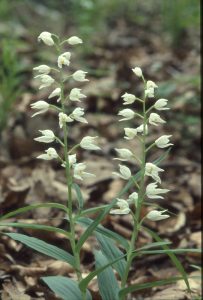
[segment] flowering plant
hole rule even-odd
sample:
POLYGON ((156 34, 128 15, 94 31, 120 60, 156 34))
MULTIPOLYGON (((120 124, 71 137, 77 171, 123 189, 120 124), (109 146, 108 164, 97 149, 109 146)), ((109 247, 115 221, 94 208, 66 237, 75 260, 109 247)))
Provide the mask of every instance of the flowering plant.
POLYGON ((157 166, 165 156, 164 154, 154 162, 148 161, 148 153, 153 147, 164 148, 171 146, 170 139, 172 135, 164 135, 156 139, 152 144, 148 145, 147 137, 152 126, 159 126, 166 123, 156 111, 168 110, 166 99, 158 99, 154 104, 147 108, 147 99, 155 97, 155 91, 158 87, 153 81, 145 79, 139 66, 132 69, 133 73, 143 80, 144 88, 143 99, 127 92, 122 95, 123 105, 128 106, 140 101, 142 108, 142 114, 130 108, 123 109, 117 114, 121 117, 120 121, 127 121, 138 117, 142 123, 137 127, 124 127, 124 140, 137 140, 141 144, 142 152, 141 157, 137 157, 133 151, 127 148, 115 149, 118 157, 114 159, 121 161, 119 165, 119 171, 112 174, 127 181, 126 187, 108 204, 88 209, 84 209, 84 200, 79 186, 75 181, 85 179, 94 175, 86 171, 87 165, 83 162, 78 161, 76 149, 80 148, 91 151, 100 150, 97 136, 84 136, 78 144, 72 146, 69 139, 70 123, 76 122, 87 123, 84 113, 84 109, 76 105, 86 98, 81 89, 76 87, 72 88, 68 95, 65 94, 65 84, 68 79, 78 82, 87 82, 87 72, 78 70, 66 77, 66 69, 71 63, 71 52, 64 52, 62 48, 66 44, 72 46, 83 43, 80 38, 73 36, 61 42, 58 36, 48 32, 42 32, 37 39, 50 47, 55 47, 57 55, 57 67, 41 65, 33 69, 38 74, 34 77, 41 83, 38 89, 53 88, 48 98, 49 103, 42 99, 30 105, 35 112, 32 117, 46 113, 50 108, 56 112, 58 120, 58 126, 62 131, 63 139, 49 129, 40 130, 40 135, 34 139, 38 142, 52 145, 36 158, 44 160, 57 160, 65 170, 67 185, 67 202, 65 206, 59 203, 39 203, 18 209, 1 217, 1 221, 27 211, 41 207, 52 207, 64 211, 66 220, 68 224, 68 230, 45 225, 2 222, 0 225, 18 227, 28 227, 62 234, 66 239, 70 241, 71 253, 38 239, 17 233, 5 233, 10 237, 25 244, 33 249, 52 257, 69 263, 75 271, 77 279, 73 279, 61 276, 48 276, 41 278, 55 294, 65 300, 92 300, 88 285, 93 278, 97 277, 99 290, 102 300, 125 300, 127 295, 137 290, 174 282, 183 278, 189 291, 190 289, 188 279, 182 264, 177 258, 174 250, 169 248, 170 241, 163 241, 155 232, 142 225, 147 220, 155 222, 169 218, 171 214, 164 209, 158 211, 151 201, 150 205, 152 208, 141 218, 142 207, 150 204, 145 199, 163 199, 163 194, 168 193, 168 189, 158 187, 161 182, 160 174, 165 170, 157 166), (138 256, 142 256, 155 252, 167 254, 178 269, 182 276, 165 279, 161 281, 127 286, 129 271, 134 259, 138 256), (123 237, 117 233, 103 227, 100 223, 108 214, 115 215, 123 215, 130 214, 132 218, 133 229, 130 243, 123 237), (84 278, 80 258, 80 253, 83 245, 91 234, 94 234, 101 250, 94 250, 96 268, 84 278), (156 241, 137 249, 136 243, 140 230, 146 230, 156 241), (129 161, 135 159, 140 168, 137 174, 133 175, 128 165, 129 161), (76 223, 85 228, 83 233, 77 240, 75 230, 76 223), (77 208, 74 209, 72 195, 74 189, 77 196, 77 208), (63 151, 62 156, 54 147, 54 143, 59 143, 63 151), (135 189, 131 194, 123 198, 130 188, 135 189), (97 213, 95 220, 88 217, 91 213, 97 213), (56 98, 57 105, 52 104, 52 98, 56 98), (158 247, 162 248, 157 250, 149 250, 158 247), (147 179, 153 182, 146 184, 147 179), (113 271, 117 271, 117 277, 113 271), (73 109, 72 104, 77 106, 73 109))

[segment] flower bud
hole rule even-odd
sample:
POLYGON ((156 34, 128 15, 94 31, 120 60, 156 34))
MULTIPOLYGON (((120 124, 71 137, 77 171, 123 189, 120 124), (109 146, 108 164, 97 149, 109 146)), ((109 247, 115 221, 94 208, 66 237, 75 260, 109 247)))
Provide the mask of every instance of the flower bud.
POLYGON ((137 208, 138 200, 138 193, 136 192, 134 192, 130 194, 127 201, 129 202, 127 203, 133 204, 134 203, 137 208))
POLYGON ((120 208, 116 209, 112 209, 110 210, 110 214, 120 214, 118 215, 128 214, 130 211, 129 205, 127 201, 123 199, 117 198, 117 202, 116 205, 120 208))
POLYGON ((73 177, 77 179, 82 180, 86 178, 92 177, 96 176, 94 174, 88 173, 84 171, 86 168, 86 164, 84 163, 77 163, 79 164, 75 164, 73 165, 74 171, 73 177))
POLYGON ((126 161, 132 158, 133 157, 133 153, 128 149, 124 148, 120 149, 116 148, 115 149, 118 154, 120 158, 113 158, 115 159, 123 161, 126 161))
POLYGON ((135 115, 136 114, 132 111, 134 110, 128 109, 124 109, 122 110, 117 114, 124 117, 124 118, 120 120, 118 121, 123 121, 132 119, 135 115))
POLYGON ((63 65, 69 66, 70 62, 71 53, 70 52, 66 52, 62 54, 58 57, 58 67, 61 68, 62 68, 63 65))
POLYGON ((163 172, 164 170, 156 166, 155 164, 151 163, 146 163, 145 168, 145 176, 149 176, 151 177, 157 182, 161 183, 161 180, 158 174, 159 172, 163 172))
POLYGON ((128 140, 132 140, 137 134, 137 129, 131 128, 124 128, 125 134, 124 138, 128 140))
POLYGON ((76 36, 73 36, 71 37, 67 40, 70 45, 74 45, 83 43, 82 39, 80 39, 80 38, 76 36))
POLYGON ((155 109, 160 110, 169 110, 169 108, 165 107, 167 104, 168 100, 166 99, 160 99, 156 101, 154 105, 155 109))
POLYGON ((120 97, 123 98, 124 102, 123 104, 126 105, 134 103, 134 102, 136 99, 136 98, 133 94, 126 93, 120 97))
POLYGON ((40 73, 45 74, 49 74, 51 70, 51 68, 49 66, 45 65, 40 65, 40 66, 33 68, 33 70, 38 71, 40 73))
POLYGON ((79 101, 80 103, 80 99, 85 98, 87 97, 79 91, 81 91, 81 89, 77 88, 73 88, 70 93, 69 97, 71 101, 79 101))
POLYGON ((62 127, 66 124, 64 123, 73 122, 73 119, 72 119, 64 113, 62 112, 60 112, 59 115, 59 127, 62 128, 64 128, 62 127))
POLYGON ((58 155, 55 149, 53 148, 47 148, 49 149, 45 150, 46 154, 42 154, 37 157, 38 159, 49 160, 55 159, 58 158, 58 155))
POLYGON ((149 117, 149 123, 153 125, 158 126, 160 122, 161 123, 165 123, 166 121, 162 119, 159 115, 155 113, 151 113, 149 117))
POLYGON ((86 119, 83 117, 82 117, 84 114, 84 109, 79 107, 75 108, 74 110, 70 115, 71 118, 79 122, 84 123, 88 123, 86 119))
POLYGON ((163 189, 157 188, 157 183, 151 183, 147 185, 146 190, 146 194, 148 198, 153 199, 163 199, 163 197, 158 194, 163 194, 169 192, 169 190, 167 189, 163 189))
POLYGON ((52 39, 52 35, 51 33, 44 31, 46 32, 42 32, 38 37, 38 41, 41 41, 42 40, 45 44, 49 46, 53 46, 54 44, 54 40, 52 39))
POLYGON ((36 110, 40 110, 31 116, 33 117, 37 115, 40 114, 41 114, 47 111, 50 106, 48 103, 42 100, 38 100, 40 101, 35 102, 30 105, 32 109, 36 110))
POLYGON ((157 221, 162 220, 170 217, 170 216, 166 214, 162 214, 168 210, 159 211, 155 210, 153 210, 149 212, 146 216, 146 218, 150 219, 148 220, 157 221))
POLYGON ((155 141, 156 146, 159 148, 165 148, 174 144, 170 143, 169 142, 169 138, 173 135, 164 135, 160 137, 156 140, 155 141))
POLYGON ((90 81, 89 80, 85 78, 85 77, 87 73, 88 72, 81 71, 83 70, 79 70, 75 72, 72 74, 73 79, 80 82, 86 81, 90 81))
POLYGON ((141 68, 137 67, 133 68, 132 70, 135 74, 136 76, 141 77, 142 77, 142 72, 141 68))
POLYGON ((122 165, 119 164, 119 169, 120 173, 116 172, 112 172, 112 174, 118 176, 123 179, 127 180, 131 177, 131 173, 130 169, 126 166, 122 165))
POLYGON ((52 130, 39 130, 42 134, 43 135, 39 137, 34 139, 35 140, 39 142, 48 143, 50 143, 54 141, 55 140, 55 136, 52 130))
POLYGON ((57 87, 59 88, 54 89, 50 95, 49 95, 48 99, 58 96, 60 97, 57 99, 57 103, 60 99, 61 93, 61 88, 57 87))
POLYGON ((95 140, 99 137, 96 136, 96 137, 87 136, 83 138, 80 143, 80 147, 87 150, 100 150, 101 148, 99 146, 95 144, 95 140))
POLYGON ((43 74, 41 75, 34 76, 36 77, 34 78, 39 78, 40 79, 42 84, 39 88, 40 89, 45 88, 43 87, 48 87, 52 84, 53 84, 55 80, 49 75, 43 74))

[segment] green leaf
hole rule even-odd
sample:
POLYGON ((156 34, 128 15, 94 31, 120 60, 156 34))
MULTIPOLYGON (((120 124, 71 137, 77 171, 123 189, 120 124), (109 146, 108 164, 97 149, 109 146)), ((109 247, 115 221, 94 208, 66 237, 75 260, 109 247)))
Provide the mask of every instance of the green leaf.
POLYGON ((75 183, 73 183, 72 187, 73 187, 76 193, 77 198, 78 202, 78 205, 79 211, 83 209, 84 203, 84 198, 83 198, 81 190, 79 186, 75 183))
POLYGON ((66 231, 62 229, 51 226, 36 224, 23 223, 17 222, 19 223, 2 222, 1 224, 0 222, 0 226, 12 227, 19 228, 28 228, 36 230, 43 230, 47 231, 60 233, 64 235, 69 238, 70 236, 70 234, 66 231))
MULTIPOLYGON (((104 271, 97 275, 98 281, 99 291, 102 298, 102 300, 118 300, 118 298, 119 286, 112 268, 113 267, 109 266, 104 271)), ((95 251, 96 268, 100 268, 108 263, 108 261, 106 257, 100 252, 102 251, 95 251)))
POLYGON ((85 291, 90 281, 96 276, 102 272, 108 267, 114 264, 125 257, 126 257, 126 254, 114 260, 99 268, 92 272, 83 279, 81 281, 79 284, 80 289, 83 291, 85 291))
MULTIPOLYGON (((174 253, 170 252, 170 248, 166 245, 163 245, 162 248, 167 251, 168 250, 167 254, 182 276, 183 280, 184 280, 187 287, 189 292, 191 292, 190 286, 187 275, 183 266, 179 259, 176 257, 174 253)), ((148 232, 156 241, 161 242, 163 241, 155 232, 150 229, 149 229, 146 227, 142 226, 142 228, 148 232)))
POLYGON ((167 284, 173 283, 177 281, 182 279, 182 277, 172 277, 167 279, 151 282, 149 282, 141 284, 136 284, 120 290, 119 295, 121 298, 122 299, 129 293, 131 293, 140 290, 150 288, 167 284))
POLYGON ((58 260, 64 261, 68 263, 74 267, 75 269, 75 261, 73 256, 67 252, 51 244, 45 242, 37 238, 32 237, 25 235, 17 233, 4 233, 8 236, 15 240, 20 242, 33 249, 39 252, 58 260))
MULTIPOLYGON (((50 276, 46 277, 43 277, 41 278, 57 296, 61 297, 64 300, 83 300, 81 292, 78 286, 78 283, 69 278, 61 276, 50 276)), ((91 294, 87 291, 86 299, 88 300, 92 300, 91 294)))
MULTIPOLYGON (((109 262, 118 258, 119 256, 120 258, 123 254, 115 245, 112 240, 100 234, 96 233, 96 237, 100 245, 101 250, 103 254, 106 257, 107 261, 108 262, 109 262)), ((120 260, 112 266, 118 273, 120 277, 121 278, 122 278, 125 271, 126 266, 126 262, 125 259, 121 259, 123 260, 120 260)))
POLYGON ((181 249, 177 249, 163 250, 151 250, 141 251, 141 254, 167 254, 168 256, 168 253, 174 253, 178 254, 191 252, 194 253, 201 253, 201 249, 183 249, 179 248, 181 249))
POLYGON ((79 217, 90 214, 101 211, 103 209, 104 209, 109 205, 103 205, 99 206, 91 208, 84 210, 82 210, 78 216, 79 217))
POLYGON ((90 224, 86 230, 82 235, 78 241, 76 245, 75 251, 79 252, 82 246, 89 236, 91 235, 98 225, 109 212, 112 207, 113 207, 117 200, 115 199, 112 203, 105 208, 94 221, 90 224))
MULTIPOLYGON (((119 234, 108 229, 107 229, 101 225, 98 225, 95 229, 95 231, 118 242, 127 250, 129 247, 128 241, 120 235, 119 234)), ((81 226, 85 226, 86 227, 91 225, 94 221, 92 219, 88 218, 79 218, 76 222, 80 224, 81 226)))
POLYGON ((67 209, 64 205, 57 203, 38 203, 40 204, 35 204, 20 208, 6 214, 0 217, 0 221, 10 218, 22 213, 26 212, 30 210, 39 208, 43 207, 47 208, 51 207, 52 208, 57 208, 62 210, 66 212, 67 214, 67 209))
POLYGON ((140 248, 139 248, 134 251, 139 251, 151 248, 160 247, 158 246, 168 245, 172 243, 169 241, 164 241, 162 242, 156 242, 150 243, 145 245, 140 248))

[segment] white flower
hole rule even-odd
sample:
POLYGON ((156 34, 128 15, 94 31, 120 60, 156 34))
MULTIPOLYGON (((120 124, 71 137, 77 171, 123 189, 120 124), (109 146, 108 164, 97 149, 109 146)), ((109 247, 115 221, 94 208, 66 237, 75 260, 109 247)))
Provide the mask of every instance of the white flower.
POLYGON ((76 163, 77 159, 76 158, 76 154, 71 154, 73 155, 68 155, 69 165, 70 166, 71 166, 76 163))
POLYGON ((59 157, 58 156, 58 155, 55 149, 53 148, 47 148, 49 149, 45 150, 46 154, 42 154, 37 157, 39 159, 47 160, 51 160, 59 157))
POLYGON ((169 218, 170 216, 166 214, 162 214, 168 210, 159 211, 155 210, 153 210, 149 212, 146 216, 149 220, 156 221, 157 221, 169 218))
POLYGON ((34 76, 36 77, 34 78, 39 78, 40 79, 42 84, 39 88, 40 89, 45 88, 43 87, 48 87, 52 84, 53 84, 55 80, 49 75, 43 74, 41 75, 34 76))
POLYGON ((146 85, 147 89, 152 88, 158 88, 158 87, 153 81, 149 80, 150 81, 147 81, 146 85))
POLYGON ((86 167, 85 163, 77 163, 79 164, 75 164, 73 165, 74 171, 74 178, 81 180, 83 180, 84 177, 84 179, 86 178, 93 177, 96 175, 89 173, 83 171, 87 168, 86 167))
POLYGON ((145 92, 145 96, 147 96, 149 98, 153 98, 154 96, 154 88, 151 87, 151 88, 146 89, 145 92))
MULTIPOLYGON (((69 167, 74 166, 72 165, 76 164, 77 160, 76 159, 76 154, 71 154, 73 155, 68 155, 69 165, 69 167)), ((65 162, 60 166, 65 167, 66 167, 66 163, 65 162)))
POLYGON ((138 201, 138 193, 136 192, 134 192, 130 194, 127 201, 128 201, 129 204, 134 203, 135 203, 136 208, 137 207, 138 201))
POLYGON ((148 198, 153 199, 159 199, 157 198, 163 199, 163 197, 158 194, 163 194, 169 192, 169 190, 167 189, 163 189, 157 188, 157 183, 151 183, 147 185, 146 190, 146 194, 148 198))
POLYGON ((38 37, 38 41, 41 41, 42 40, 45 44, 49 46, 53 46, 54 45, 54 41, 51 36, 52 36, 52 34, 48 32, 44 31, 46 32, 42 32, 38 37))
POLYGON ((99 146, 95 144, 95 140, 99 137, 96 136, 96 137, 87 136, 83 138, 80 143, 80 147, 87 150, 100 150, 101 148, 99 146))
POLYGON ((127 201, 123 199, 117 198, 117 202, 116 205, 120 208, 116 209, 112 209, 110 210, 110 214, 128 214, 130 211, 129 205, 127 201))
POLYGON ((73 122, 73 119, 72 119, 64 113, 62 112, 60 112, 59 115, 59 127, 62 128, 64 127, 62 126, 64 126, 66 122, 73 122))
POLYGON ((83 43, 82 39, 80 39, 80 38, 76 36, 73 36, 71 37, 67 40, 70 45, 74 45, 83 43))
POLYGON ((169 108, 165 107, 167 104, 168 100, 166 99, 160 99, 156 101, 154 105, 155 109, 160 110, 169 110, 169 108))
POLYGON ((81 91, 81 89, 77 88, 73 88, 70 93, 69 97, 71 101, 79 101, 80 103, 80 99, 85 98, 87 97, 79 91, 81 91))
POLYGON ((58 57, 58 67, 61 68, 62 68, 63 65, 69 66, 70 62, 71 53, 70 52, 66 52, 62 54, 58 57))
MULTIPOLYGON (((141 124, 140 126, 136 128, 137 132, 139 133, 143 133, 144 131, 144 124, 141 124)), ((145 124, 145 134, 148 134, 148 126, 149 125, 145 124)))
POLYGON ((153 125, 158 126, 159 123, 165 123, 166 121, 162 119, 159 115, 155 113, 151 113, 149 117, 149 123, 153 125))
POLYGON ((35 140, 39 142, 48 143, 50 143, 54 141, 55 140, 55 136, 52 130, 39 130, 42 134, 43 135, 39 137, 34 139, 35 140))
POLYGON ((85 77, 87 73, 88 72, 81 71, 83 70, 79 70, 75 72, 72 74, 73 79, 80 82, 86 81, 90 81, 89 80, 85 78, 85 77))
POLYGON ((129 168, 123 165, 120 165, 119 163, 119 169, 120 173, 116 172, 112 172, 112 174, 118 176, 123 179, 128 180, 131 176, 131 172, 129 168))
POLYGON ((120 157, 121 158, 113 158, 115 159, 123 161, 126 161, 132 158, 133 157, 133 153, 128 149, 124 148, 118 149, 119 148, 115 148, 116 151, 120 157))
POLYGON ((128 140, 132 140, 137 134, 137 129, 131 128, 124 128, 125 134, 124 138, 128 140))
POLYGON ((54 89, 50 95, 49 95, 48 99, 58 96, 60 97, 57 99, 57 103, 60 99, 61 93, 61 88, 57 87, 59 88, 54 89))
POLYGON ((133 94, 126 93, 120 97, 123 98, 124 103, 122 104, 126 105, 134 103, 134 102, 136 99, 136 98, 133 94))
POLYGON ((151 163, 146 163, 145 168, 145 176, 149 176, 151 177, 157 182, 161 183, 161 180, 158 174, 159 172, 163 172, 164 170, 156 166, 155 164, 151 163))
POLYGON ((79 122, 86 123, 88 123, 86 119, 83 117, 82 117, 84 114, 84 109, 79 107, 75 108, 74 110, 70 115, 71 118, 79 122))
POLYGON ((51 70, 51 68, 49 66, 45 65, 40 65, 40 66, 33 68, 33 70, 38 71, 40 73, 45 74, 49 74, 51 70))
POLYGON ((146 86, 145 95, 149 97, 150 98, 154 97, 154 89, 159 87, 154 83, 155 82, 149 80, 148 82, 147 80, 146 86))
POLYGON ((120 120, 118 121, 123 121, 132 119, 135 115, 136 114, 132 111, 134 110, 128 109, 124 109, 122 110, 117 114, 124 117, 124 118, 120 120))
POLYGON ((142 77, 142 72, 141 68, 137 67, 133 68, 132 70, 135 74, 136 76, 141 77, 142 77))
POLYGON ((46 102, 42 100, 38 100, 40 101, 35 102, 30 105, 32 109, 37 110, 39 111, 35 113, 31 116, 33 117, 39 114, 41 114, 47 111, 48 110, 50 105, 46 102))
POLYGON ((170 143, 169 142, 169 138, 173 135, 164 135, 155 140, 155 143, 158 148, 165 148, 174 144, 170 143))

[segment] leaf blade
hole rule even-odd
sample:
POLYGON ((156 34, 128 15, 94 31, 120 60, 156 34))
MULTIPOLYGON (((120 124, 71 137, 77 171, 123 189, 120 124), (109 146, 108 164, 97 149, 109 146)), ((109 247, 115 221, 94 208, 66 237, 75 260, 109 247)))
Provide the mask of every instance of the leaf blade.
POLYGON ((17 233, 4 233, 8 236, 15 240, 20 242, 33 249, 39 252, 49 256, 58 260, 64 261, 68 263, 75 268, 75 260, 73 256, 64 250, 61 249, 51 244, 45 242, 37 238, 31 237, 28 236, 23 234, 17 233))

